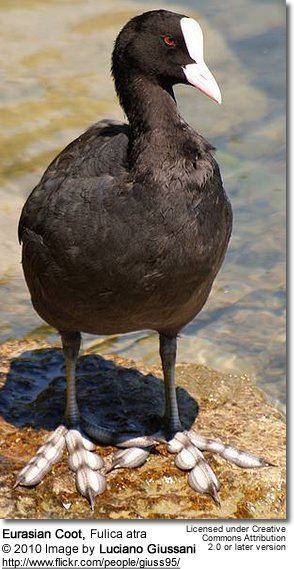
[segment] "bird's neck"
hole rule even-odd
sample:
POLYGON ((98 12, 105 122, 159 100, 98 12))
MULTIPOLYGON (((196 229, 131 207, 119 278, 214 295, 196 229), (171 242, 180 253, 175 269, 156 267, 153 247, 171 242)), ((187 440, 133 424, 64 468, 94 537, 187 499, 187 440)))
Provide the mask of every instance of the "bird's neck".
POLYGON ((119 93, 121 103, 128 118, 132 133, 134 139, 141 135, 155 130, 168 132, 180 119, 172 87, 168 85, 163 86, 144 77, 137 75, 129 78, 123 85, 122 93, 119 93))
POLYGON ((116 84, 121 104, 129 120, 130 128, 129 161, 132 168, 140 167, 144 164, 169 167, 182 155, 185 160, 194 160, 197 153, 197 136, 179 114, 172 87, 168 85, 162 85, 145 77, 137 75, 128 77, 122 84, 116 84))

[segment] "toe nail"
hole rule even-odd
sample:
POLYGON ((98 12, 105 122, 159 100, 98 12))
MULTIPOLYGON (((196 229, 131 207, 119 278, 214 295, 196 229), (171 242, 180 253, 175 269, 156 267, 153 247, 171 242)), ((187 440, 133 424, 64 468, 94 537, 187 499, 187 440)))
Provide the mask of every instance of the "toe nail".
POLYGON ((220 508, 221 504, 217 490, 215 486, 213 485, 211 485, 208 492, 215 502, 220 508))
POLYGON ((263 467, 278 467, 278 465, 271 462, 265 459, 260 459, 261 465, 263 467))
POLYGON ((88 499, 90 506, 91 510, 94 511, 95 503, 95 497, 94 493, 90 490, 88 492, 87 500, 88 499))

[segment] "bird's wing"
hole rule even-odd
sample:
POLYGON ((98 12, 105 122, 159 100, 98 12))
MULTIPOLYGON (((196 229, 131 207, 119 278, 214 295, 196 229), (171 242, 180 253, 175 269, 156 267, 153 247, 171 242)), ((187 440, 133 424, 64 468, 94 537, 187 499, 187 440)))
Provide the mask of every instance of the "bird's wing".
POLYGON ((111 177, 118 177, 127 172, 126 160, 129 137, 129 126, 122 122, 111 120, 103 120, 93 125, 79 137, 72 142, 51 162, 37 186, 33 190, 24 206, 19 223, 18 234, 21 243, 24 230, 34 225, 34 217, 38 215, 38 205, 46 202, 46 193, 51 194, 59 188, 68 179, 87 179, 111 177))

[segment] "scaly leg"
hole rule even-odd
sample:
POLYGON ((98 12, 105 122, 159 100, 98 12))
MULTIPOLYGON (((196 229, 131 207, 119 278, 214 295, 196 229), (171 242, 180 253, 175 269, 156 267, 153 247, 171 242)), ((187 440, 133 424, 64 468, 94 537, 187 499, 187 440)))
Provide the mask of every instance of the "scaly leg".
POLYGON ((178 406, 175 381, 175 368, 177 348, 177 335, 167 335, 160 333, 159 337, 160 341, 160 354, 164 376, 165 398, 164 422, 168 437, 169 436, 173 436, 177 431, 181 431, 182 427, 179 416, 178 406))

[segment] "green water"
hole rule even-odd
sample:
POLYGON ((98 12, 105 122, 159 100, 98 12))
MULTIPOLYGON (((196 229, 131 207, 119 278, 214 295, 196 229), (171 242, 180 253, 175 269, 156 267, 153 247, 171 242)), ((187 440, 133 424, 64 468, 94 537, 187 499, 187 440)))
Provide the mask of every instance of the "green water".
MULTIPOLYGON (((2 31, 0 54, 3 77, 0 116, 2 131, 0 139, 1 166, 0 223, 0 339, 33 335, 55 341, 55 335, 32 310, 20 268, 20 252, 16 237, 17 222, 24 200, 54 155, 91 123, 104 117, 123 118, 115 96, 109 70, 112 45, 117 32, 130 17, 145 10, 164 7, 198 18, 204 31, 206 60, 218 80, 223 96, 223 105, 219 107, 193 89, 182 86, 176 89, 178 103, 184 117, 218 148, 217 156, 234 210, 234 230, 225 264, 215 283, 210 299, 202 313, 183 331, 179 347, 179 360, 203 363, 220 370, 231 370, 252 375, 275 401, 285 403, 285 41, 285 7, 281 1, 207 0, 156 3, 116 0, 101 2, 94 0, 0 0, 2 31)), ((100 344, 100 353, 117 352, 147 362, 158 361, 156 333, 141 332, 120 337, 103 338, 85 337, 84 344, 100 344)))

